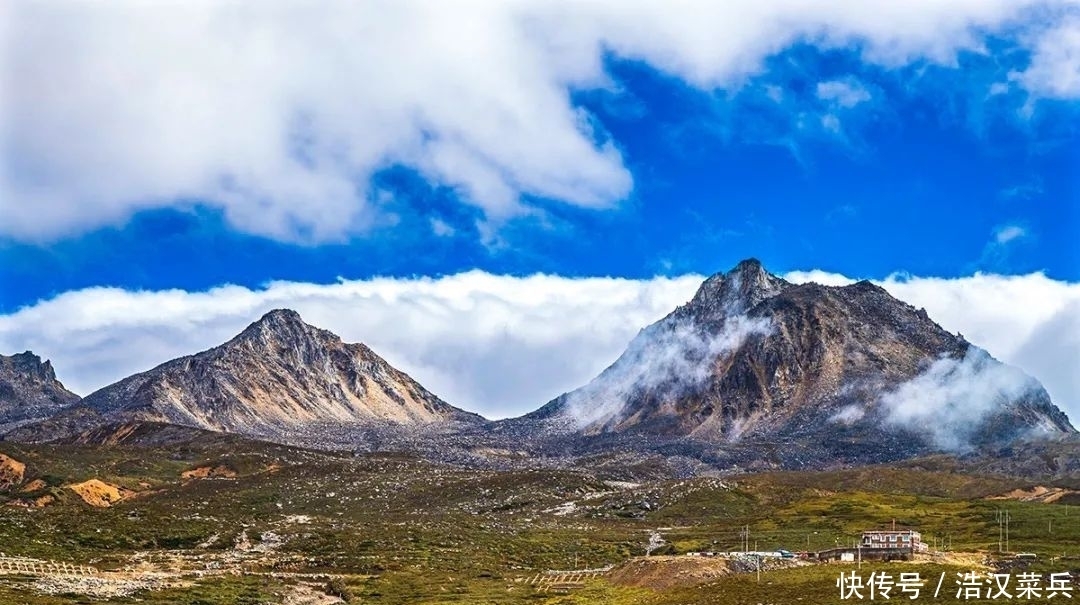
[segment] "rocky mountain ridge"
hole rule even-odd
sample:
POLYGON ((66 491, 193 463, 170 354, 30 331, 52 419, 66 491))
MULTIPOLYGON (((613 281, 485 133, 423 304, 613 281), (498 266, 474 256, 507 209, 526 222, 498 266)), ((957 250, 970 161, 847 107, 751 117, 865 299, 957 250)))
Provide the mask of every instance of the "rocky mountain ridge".
POLYGON ((12 356, 0 355, 0 427, 33 419, 48 417, 78 402, 79 396, 66 389, 58 379, 50 361, 42 359, 29 350, 12 356))
POLYGON ((591 382, 522 417, 492 422, 448 405, 362 344, 346 344, 333 333, 305 324, 293 310, 273 310, 222 346, 168 362, 105 387, 46 420, 18 428, 8 436, 17 440, 125 444, 178 442, 206 430, 319 449, 402 452, 454 464, 511 468, 538 464, 564 466, 611 452, 660 458, 687 475, 707 469, 815 468, 896 461, 942 452, 1008 457, 1013 444, 1034 439, 1063 445, 1079 443, 1075 429, 1036 381, 937 325, 923 311, 900 301, 869 281, 841 287, 790 283, 768 272, 751 258, 706 280, 691 300, 638 334, 621 357, 591 382))
POLYGON ((866 281, 842 287, 790 283, 765 271, 759 262, 748 258, 730 271, 707 278, 691 301, 642 331, 619 359, 589 384, 559 397, 525 419, 563 426, 584 435, 634 433, 728 444, 757 441, 778 443, 867 442, 894 446, 899 456, 1000 444, 1028 436, 1057 436, 1076 432, 1038 382, 935 324, 924 312, 894 298, 882 288, 866 281))
POLYGON ((194 355, 178 358, 95 391, 75 406, 43 422, 18 429, 12 436, 35 441, 66 438, 104 425, 136 421, 171 424, 279 441, 289 441, 291 436, 312 424, 421 426, 442 423, 481 423, 483 418, 448 405, 362 344, 345 343, 333 333, 306 324, 294 310, 273 310, 226 343, 194 355))

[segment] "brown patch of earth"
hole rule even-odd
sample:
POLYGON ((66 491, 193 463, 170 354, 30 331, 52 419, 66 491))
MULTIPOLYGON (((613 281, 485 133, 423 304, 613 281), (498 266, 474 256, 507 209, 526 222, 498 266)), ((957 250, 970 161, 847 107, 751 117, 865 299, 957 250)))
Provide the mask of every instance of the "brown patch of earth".
POLYGON ((1028 502, 1053 503, 1068 495, 1076 494, 1080 494, 1080 492, 1063 488, 1042 486, 1036 486, 1029 489, 1016 489, 1003 494, 988 497, 987 500, 1015 500, 1028 502))
POLYGON ((285 595, 282 605, 332 605, 346 602, 341 599, 342 598, 326 594, 319 589, 308 584, 301 583, 291 587, 289 591, 285 595))
POLYGON ((181 473, 181 478, 186 479, 219 478, 235 478, 239 475, 232 469, 222 464, 217 466, 206 466, 188 470, 181 473))
POLYGON ((21 488, 20 493, 28 493, 44 489, 48 486, 45 481, 41 479, 34 479, 21 488))
POLYGON ((949 565, 975 571, 983 571, 991 569, 989 554, 981 551, 945 551, 916 554, 913 561, 907 563, 912 564, 919 564, 932 563, 940 565, 949 565))
POLYGON ((0 489, 9 489, 17 486, 23 482, 25 470, 25 464, 3 454, 0 454, 0 489))
POLYGON ((660 589, 695 585, 735 573, 728 560, 714 557, 669 556, 655 556, 632 559, 612 569, 605 578, 613 583, 626 586, 660 589))
POLYGON ((76 493, 86 503, 95 507, 108 507, 134 494, 136 492, 96 479, 91 479, 81 483, 66 486, 76 493))

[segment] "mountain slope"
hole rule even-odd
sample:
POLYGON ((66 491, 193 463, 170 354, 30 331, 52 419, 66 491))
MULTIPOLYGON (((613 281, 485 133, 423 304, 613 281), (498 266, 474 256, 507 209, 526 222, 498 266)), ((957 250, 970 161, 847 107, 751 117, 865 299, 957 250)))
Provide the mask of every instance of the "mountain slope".
POLYGON ((715 442, 769 441, 783 443, 861 442, 893 448, 895 457, 1005 442, 1032 435, 1057 436, 1075 432, 1065 415, 1052 402, 1037 381, 1004 364, 933 322, 925 313, 890 296, 885 290, 866 281, 842 287, 789 283, 765 271, 758 261, 751 259, 705 281, 691 301, 641 332, 616 362, 586 386, 559 397, 525 419, 564 424, 581 434, 633 434, 692 438, 715 442))
POLYGON ((79 405, 39 425, 24 428, 13 434, 17 439, 40 440, 63 438, 103 425, 134 421, 166 423, 275 440, 286 440, 302 429, 322 424, 345 426, 363 425, 424 426, 450 422, 479 423, 483 418, 451 407, 362 344, 346 344, 333 333, 309 326, 292 310, 274 310, 265 315, 227 343, 195 355, 179 358, 101 389, 87 396, 79 405))
POLYGON ((47 417, 78 402, 79 396, 67 390, 57 378, 49 360, 43 361, 31 351, 26 352, 10 356, 0 355, 0 433, 5 425, 33 419, 47 417))

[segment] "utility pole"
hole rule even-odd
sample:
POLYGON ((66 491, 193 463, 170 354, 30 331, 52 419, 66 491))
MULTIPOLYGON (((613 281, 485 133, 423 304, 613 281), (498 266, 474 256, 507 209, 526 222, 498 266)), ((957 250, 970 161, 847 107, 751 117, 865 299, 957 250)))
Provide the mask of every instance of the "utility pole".
POLYGON ((996 512, 998 527, 999 525, 999 548, 998 550, 999 554, 1003 552, 1003 519, 1002 510, 998 509, 996 512))
POLYGON ((1011 552, 1009 540, 1009 535, 1010 511, 1006 509, 1005 512, 1005 538, 1006 542, 1005 546, 1006 552, 1011 552))

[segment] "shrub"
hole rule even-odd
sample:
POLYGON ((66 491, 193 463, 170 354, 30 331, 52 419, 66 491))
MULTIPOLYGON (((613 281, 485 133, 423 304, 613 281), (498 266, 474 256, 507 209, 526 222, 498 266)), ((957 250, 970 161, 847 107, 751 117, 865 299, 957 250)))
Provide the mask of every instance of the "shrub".
POLYGON ((351 591, 343 580, 339 578, 329 580, 323 589, 326 594, 340 598, 347 603, 351 602, 352 598, 352 594, 351 591))

